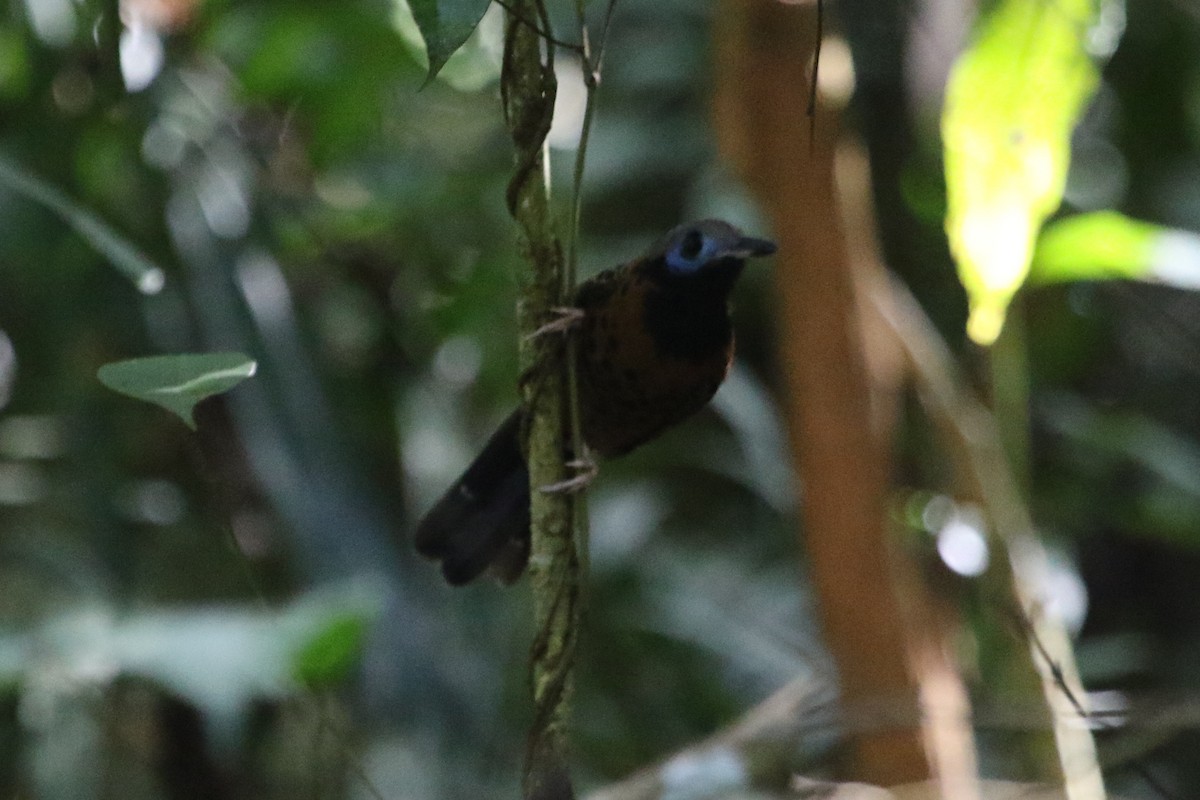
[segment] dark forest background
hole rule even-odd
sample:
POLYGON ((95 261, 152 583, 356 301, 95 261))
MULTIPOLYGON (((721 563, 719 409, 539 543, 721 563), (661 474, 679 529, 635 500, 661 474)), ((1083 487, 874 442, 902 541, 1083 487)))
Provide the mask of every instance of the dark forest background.
MULTIPOLYGON (((404 2, 116 0, 8 0, 0 21, 0 785, 5 797, 486 797, 515 795, 528 714, 525 670, 531 633, 528 593, 483 585, 451 591, 406 543, 414 523, 516 402, 516 246, 503 195, 513 163, 498 96, 502 10, 496 6, 438 79, 427 82, 419 35, 404 2), (196 434, 164 411, 108 391, 95 377, 100 365, 138 355, 240 350, 258 361, 256 378, 198 408, 196 434), (162 290, 148 295, 96 246, 128 241, 164 271, 162 290)), ((1200 792, 1196 711, 1200 672, 1200 300, 1184 289, 1116 280, 1028 287, 1016 302, 1028 392, 1028 461, 1021 476, 1032 515, 1053 557, 1053 591, 1097 706, 1121 710, 1118 729, 1099 736, 1110 789, 1130 797, 1159 797, 1144 771, 1185 798, 1200 792)), ((832 698, 835 684, 795 535, 798 504, 784 429, 770 265, 750 267, 735 294, 739 362, 709 411, 602 473, 591 491, 592 577, 575 712, 576 777, 584 789, 609 783, 714 731, 791 679, 808 678, 815 697, 832 698)), ((714 3, 621 0, 611 30, 584 188, 583 274, 625 261, 679 221, 716 215, 768 236, 767 219, 719 156, 712 121, 714 3)), ((827 2, 823 71, 856 82, 844 124, 870 153, 881 250, 981 386, 984 356, 963 335, 967 306, 945 244, 938 118, 941 87, 972 13, 965 2, 827 2)), ((1109 208, 1178 230, 1200 232, 1200 7, 1187 0, 1135 0, 1124 7, 1125 30, 1075 136, 1064 215, 1109 208)), ((582 89, 569 53, 559 62, 560 112, 550 142, 556 194, 565 211, 582 89)), ((945 468, 916 433, 902 441, 896 509, 930 505, 920 480, 945 468)), ((837 748, 836 726, 814 723, 805 744, 815 774, 837 748)), ((572 8, 552 11, 559 35, 571 39, 572 8)))

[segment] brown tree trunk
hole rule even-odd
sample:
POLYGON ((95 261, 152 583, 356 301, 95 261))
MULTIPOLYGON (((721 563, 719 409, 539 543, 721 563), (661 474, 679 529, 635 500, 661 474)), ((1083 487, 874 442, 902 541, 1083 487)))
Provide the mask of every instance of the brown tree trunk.
MULTIPOLYGON (((844 778, 888 786, 934 778, 945 796, 960 800, 977 795, 973 741, 965 718, 966 694, 944 647, 945 614, 935 608, 910 564, 893 556, 887 509, 890 486, 890 437, 898 393, 893 344, 878 334, 871 308, 860 302, 859 288, 879 276, 866 190, 856 193, 857 219, 844 219, 834 172, 840 128, 834 104, 818 103, 815 124, 808 114, 810 68, 816 37, 816 8, 762 0, 725 0, 717 32, 717 127, 723 150, 734 161, 772 219, 780 247, 776 261, 779 325, 778 334, 791 442, 803 490, 803 542, 819 603, 826 640, 838 667, 852 755, 844 778)), ((865 168, 855 174, 865 187, 865 168)))

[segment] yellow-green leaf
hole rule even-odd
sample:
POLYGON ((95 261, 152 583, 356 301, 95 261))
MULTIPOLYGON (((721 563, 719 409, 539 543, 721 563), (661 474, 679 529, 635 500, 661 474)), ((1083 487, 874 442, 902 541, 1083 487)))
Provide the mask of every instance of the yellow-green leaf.
POLYGON ((1030 279, 1042 283, 1082 280, 1098 280, 1118 278, 1136 278, 1150 270, 1154 243, 1164 229, 1157 226, 1130 219, 1116 212, 1105 211, 1074 216, 1047 226, 1037 242, 1030 279))
POLYGON ((969 335, 980 344, 990 344, 1000 332, 1009 303, 1028 275, 1036 237, 1042 223, 1060 204, 1066 180, 1071 132, 1081 111, 1098 83, 1098 71, 1086 49, 1088 32, 1098 19, 1098 0, 999 0, 979 25, 975 41, 955 64, 948 83, 942 126, 948 202, 946 228, 959 273, 970 303, 969 335))
POLYGON ((1129 279, 1150 281, 1192 290, 1200 289, 1200 235, 1190 231, 1169 228, 1133 219, 1113 211, 1100 211, 1078 215, 1047 225, 1038 239, 1029 280, 1039 284, 1084 280, 1129 279))
POLYGON ((135 398, 156 404, 176 414, 190 427, 194 429, 193 407, 207 397, 229 390, 256 372, 256 362, 239 353, 211 353, 170 355, 134 359, 105 365, 98 371, 98 379, 110 389, 135 398))

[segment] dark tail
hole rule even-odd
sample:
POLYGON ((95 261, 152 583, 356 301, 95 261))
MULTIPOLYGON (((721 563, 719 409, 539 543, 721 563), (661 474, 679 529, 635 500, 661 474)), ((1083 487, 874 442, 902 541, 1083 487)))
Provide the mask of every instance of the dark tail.
POLYGON ((528 558, 529 544, 529 479, 526 464, 520 448, 520 433, 522 414, 519 410, 509 416, 491 437, 482 451, 460 477, 418 524, 414 538, 416 549, 421 555, 441 561, 444 577, 452 585, 467 584, 488 569, 506 583, 513 581, 523 572, 528 558))

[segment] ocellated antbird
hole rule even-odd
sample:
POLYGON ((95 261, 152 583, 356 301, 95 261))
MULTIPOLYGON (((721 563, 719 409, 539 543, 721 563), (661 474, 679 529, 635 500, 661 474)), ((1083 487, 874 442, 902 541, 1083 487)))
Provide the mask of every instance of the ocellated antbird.
MULTIPOLYGON (((772 254, 776 246, 768 240, 743 236, 736 227, 715 219, 676 227, 639 258, 603 272, 579 286, 574 302, 581 315, 575 332, 583 438, 591 451, 604 458, 625 454, 700 410, 712 398, 727 374, 735 348, 728 299, 747 258, 772 254)), ((466 584, 487 570, 509 582, 524 570, 529 548, 529 478, 521 448, 522 412, 519 408, 501 425, 469 467, 419 523, 415 537, 417 551, 441 562, 444 576, 450 584, 466 584)))

